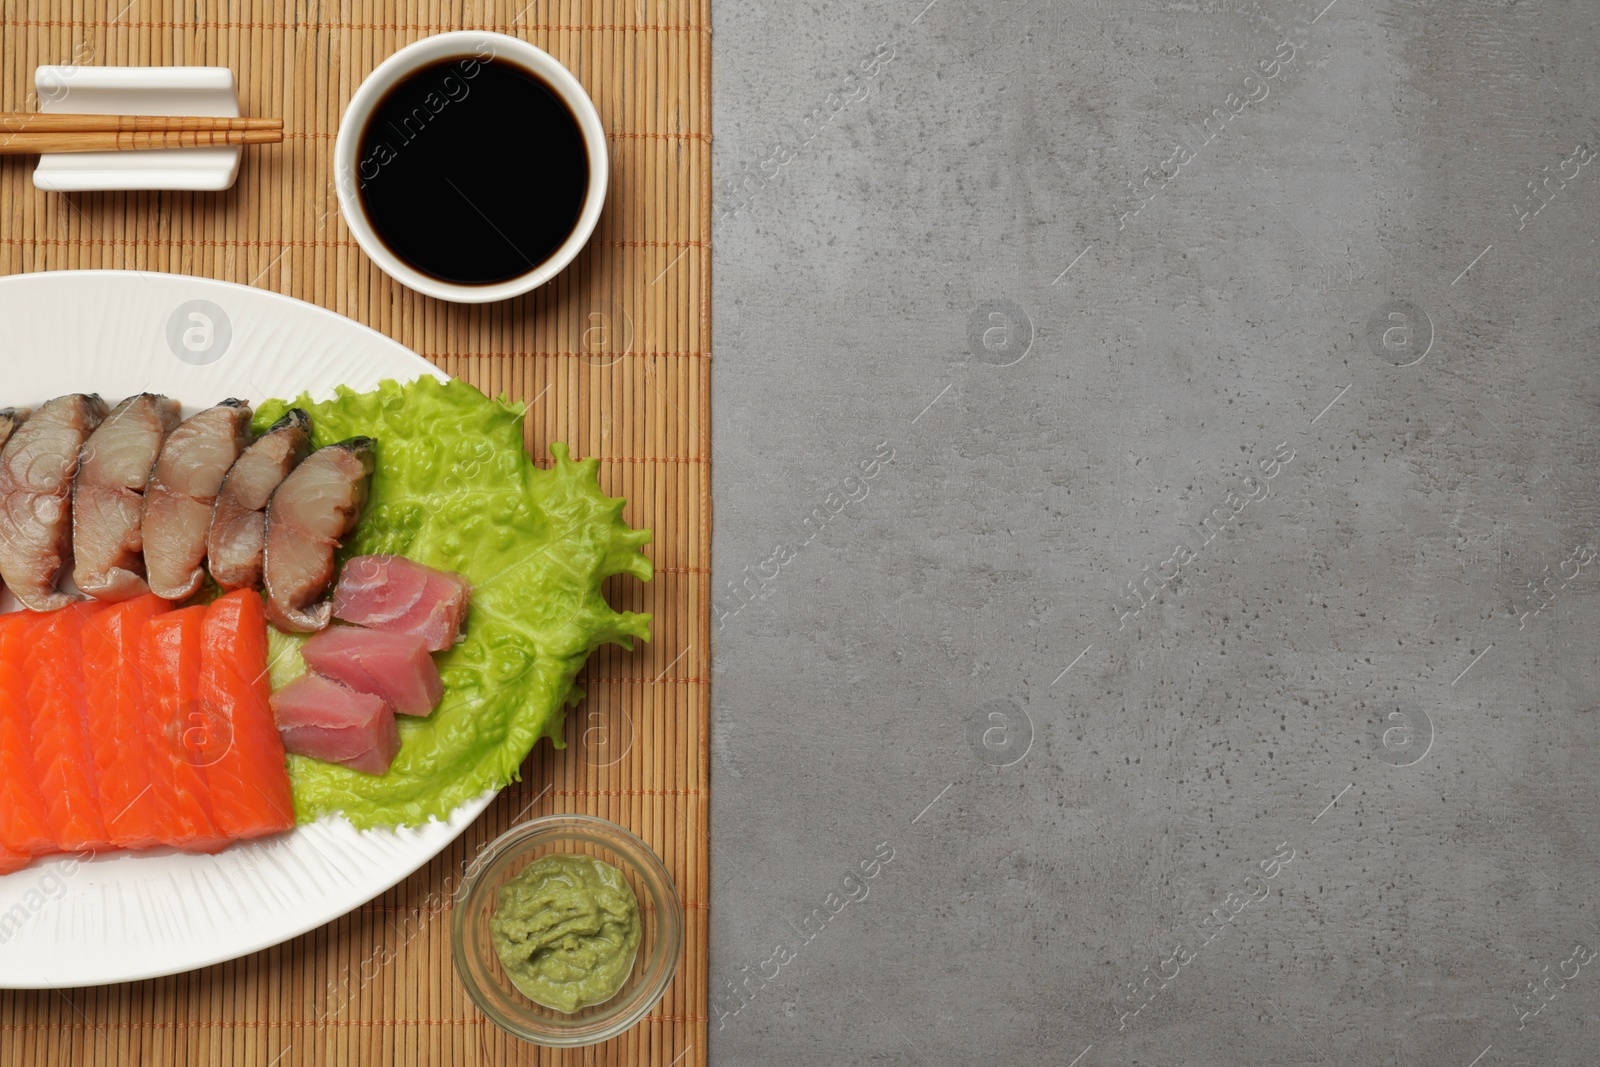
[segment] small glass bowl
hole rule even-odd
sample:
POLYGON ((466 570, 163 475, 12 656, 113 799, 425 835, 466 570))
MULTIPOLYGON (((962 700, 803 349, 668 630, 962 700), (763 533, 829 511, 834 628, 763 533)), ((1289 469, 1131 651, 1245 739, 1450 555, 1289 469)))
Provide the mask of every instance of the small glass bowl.
POLYGON ((455 966, 463 985, 481 1011, 507 1032, 536 1044, 555 1047, 586 1047, 620 1035, 640 1021, 661 999, 678 968, 682 953, 683 928, 681 903, 673 879, 656 853, 633 832, 602 818, 580 814, 544 816, 512 828, 490 844, 470 865, 455 905, 451 933, 455 966), (498 889, 534 860, 555 853, 589 855, 621 870, 638 899, 642 931, 633 970, 619 991, 610 1000, 569 1014, 534 1003, 518 990, 505 971, 491 941, 489 921, 498 906, 498 889))

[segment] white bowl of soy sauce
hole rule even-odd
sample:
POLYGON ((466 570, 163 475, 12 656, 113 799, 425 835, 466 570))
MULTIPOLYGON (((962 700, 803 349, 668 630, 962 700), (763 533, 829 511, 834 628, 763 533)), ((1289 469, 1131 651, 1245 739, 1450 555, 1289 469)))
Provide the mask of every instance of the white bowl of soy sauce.
POLYGON ((608 185, 609 162, 604 129, 595 106, 575 76, 548 53, 520 39, 492 32, 460 31, 424 38, 389 57, 358 87, 341 121, 334 152, 336 187, 341 211, 359 245, 387 274, 416 291, 451 302, 484 303, 519 296, 549 281, 576 258, 597 225, 608 185))

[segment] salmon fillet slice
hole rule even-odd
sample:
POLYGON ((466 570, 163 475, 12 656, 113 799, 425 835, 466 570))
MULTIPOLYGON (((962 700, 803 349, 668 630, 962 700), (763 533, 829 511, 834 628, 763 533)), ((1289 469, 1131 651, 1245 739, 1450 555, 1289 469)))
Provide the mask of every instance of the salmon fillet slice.
POLYGON ((84 674, 91 681, 86 690, 89 736, 106 829, 114 847, 142 850, 162 843, 162 827, 168 822, 164 792, 156 790, 151 773, 152 749, 163 740, 151 736, 139 659, 140 644, 146 622, 172 607, 166 600, 146 594, 105 609, 87 622, 82 633, 84 674))
POLYGON ((219 830, 235 838, 254 838, 294 828, 294 812, 283 745, 272 714, 267 666, 266 617, 261 595, 244 588, 217 599, 206 610, 203 628, 199 690, 202 711, 211 734, 221 742, 219 755, 205 766, 215 824, 219 830))
POLYGON ((216 852, 230 843, 214 822, 204 765, 213 758, 215 740, 201 711, 199 700, 202 639, 206 607, 195 606, 153 616, 144 624, 139 665, 145 693, 146 735, 153 739, 150 773, 153 788, 167 808, 167 820, 158 830, 161 843, 191 851, 216 852))
POLYGON ((32 857, 26 853, 14 852, 0 844, 0 876, 11 873, 24 867, 31 861, 32 857))
POLYGON ((104 605, 81 602, 32 618, 26 629, 22 662, 29 710, 33 765, 39 790, 57 846, 64 851, 103 851, 110 845, 99 798, 93 755, 87 732, 85 687, 82 660, 82 632, 85 622, 97 615, 104 605))
POLYGON ((26 680, 21 665, 31 613, 17 612, 0 616, 0 847, 11 852, 37 855, 55 851, 59 848, 38 788, 37 774, 33 765, 26 680))

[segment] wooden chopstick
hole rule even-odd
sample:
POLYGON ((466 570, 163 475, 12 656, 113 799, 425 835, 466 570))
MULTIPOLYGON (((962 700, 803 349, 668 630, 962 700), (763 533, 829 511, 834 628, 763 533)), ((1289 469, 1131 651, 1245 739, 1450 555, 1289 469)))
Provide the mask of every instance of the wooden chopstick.
POLYGON ((112 151, 250 145, 282 142, 283 130, 247 129, 243 130, 217 130, 52 132, 48 133, 29 132, 10 134, 0 132, 0 155, 69 152, 112 151))
POLYGON ((11 133, 99 132, 234 130, 280 130, 284 127, 282 118, 208 116, 53 114, 36 112, 0 113, 0 136, 11 133))

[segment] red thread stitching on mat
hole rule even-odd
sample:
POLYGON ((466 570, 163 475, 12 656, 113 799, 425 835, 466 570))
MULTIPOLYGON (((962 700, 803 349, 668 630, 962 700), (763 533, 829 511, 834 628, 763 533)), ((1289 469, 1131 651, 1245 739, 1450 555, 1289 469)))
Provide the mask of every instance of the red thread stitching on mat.
MULTIPOLYGON (((589 456, 584 458, 593 458, 602 463, 664 463, 707 464, 708 459, 697 457, 621 457, 589 456)), ((545 466, 552 461, 540 459, 539 464, 545 466)))
POLYGON ((700 457, 624 457, 590 456, 585 458, 595 458, 602 463, 611 462, 644 463, 678 463, 701 464, 708 463, 707 459, 700 457))
MULTIPOLYGON (((465 27, 460 24, 431 24, 295 23, 205 22, 197 24, 188 22, 113 20, 9 20, 10 26, 49 28, 136 28, 199 30, 229 30, 238 29, 335 31, 340 30, 408 31, 435 32, 468 28, 493 29, 512 25, 503 23, 480 27, 465 27)), ((514 28, 526 31, 594 31, 617 32, 649 31, 664 32, 710 32, 702 27, 680 24, 657 25, 645 24, 518 24, 514 28)))
MULTIPOLYGON (((264 240, 212 240, 189 238, 91 238, 5 237, 0 239, 0 244, 13 245, 74 246, 114 246, 239 247, 260 247, 279 248, 288 247, 353 248, 358 246, 354 240, 316 240, 294 239, 264 240)), ((594 243, 609 247, 632 248, 707 248, 707 242, 693 240, 680 242, 632 241, 602 240, 594 243)))
POLYGON ((707 789, 661 790, 644 789, 642 790, 554 790, 548 795, 577 797, 622 796, 696 796, 707 795, 707 789))
POLYGON ((591 353, 544 351, 515 352, 459 353, 424 352, 420 354, 429 359, 474 358, 553 357, 596 359, 622 357, 667 357, 710 358, 710 352, 636 351, 630 351, 602 356, 591 353))
MULTIPOLYGON (((453 907, 453 901, 429 906, 425 901, 417 905, 389 904, 370 902, 360 906, 350 914, 359 913, 376 914, 383 913, 404 914, 423 916, 431 919, 448 911, 453 907)), ((682 907, 697 910, 709 910, 709 902, 683 902, 682 907)), ((436 895, 430 893, 429 898, 436 899, 436 895)))
MULTIPOLYGON (((607 139, 654 139, 672 141, 695 141, 711 143, 713 139, 710 134, 695 132, 671 133, 614 131, 606 133, 607 139)), ((284 134, 285 140, 331 140, 337 137, 337 131, 291 131, 284 134)))
MULTIPOLYGON (((323 1019, 156 1021, 113 1021, 28 1024, 0 1024, 0 1032, 18 1032, 76 1030, 196 1029, 219 1028, 295 1028, 333 1026, 358 1027, 466 1025, 477 1026, 491 1022, 485 1016, 466 1019, 323 1019)), ((652 1015, 645 1016, 645 1021, 682 1022, 707 1022, 710 1017, 697 1015, 652 1015)))

